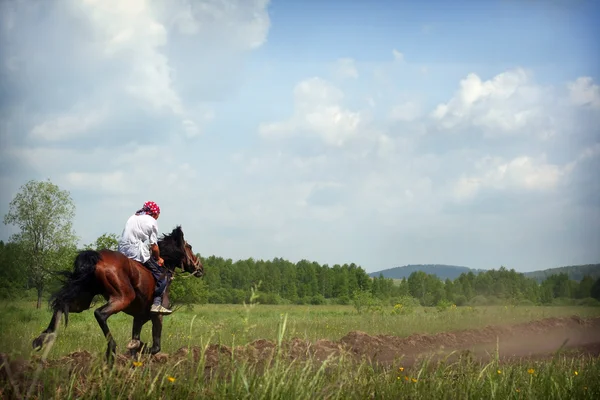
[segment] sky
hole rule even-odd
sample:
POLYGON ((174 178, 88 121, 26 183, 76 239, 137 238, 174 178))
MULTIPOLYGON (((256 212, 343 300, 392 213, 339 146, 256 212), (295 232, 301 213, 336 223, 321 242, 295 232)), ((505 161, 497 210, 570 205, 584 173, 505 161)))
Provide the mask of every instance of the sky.
MULTIPOLYGON (((592 0, 389 1, 293 0, 56 0, 38 1, 10 0, 0 2, 0 214, 5 215, 14 196, 28 180, 49 180, 70 193, 77 209, 73 224, 81 246, 106 233, 120 234, 128 217, 150 199, 160 205, 159 231, 167 233, 180 224, 187 239, 203 257, 308 260, 330 265, 354 262, 369 272, 410 264, 447 264, 487 269, 503 266, 522 272, 568 265, 600 263, 600 62, 598 50, 600 3, 592 0)), ((17 227, 2 225, 0 239, 7 241, 17 227)))

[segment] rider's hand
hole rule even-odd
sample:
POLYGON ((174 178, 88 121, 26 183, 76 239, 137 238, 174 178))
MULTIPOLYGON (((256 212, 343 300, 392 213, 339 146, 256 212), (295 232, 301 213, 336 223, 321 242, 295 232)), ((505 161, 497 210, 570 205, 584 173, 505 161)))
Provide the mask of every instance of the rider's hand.
POLYGON ((164 266, 164 262, 163 258, 159 257, 158 260, 159 267, 160 266, 164 266))

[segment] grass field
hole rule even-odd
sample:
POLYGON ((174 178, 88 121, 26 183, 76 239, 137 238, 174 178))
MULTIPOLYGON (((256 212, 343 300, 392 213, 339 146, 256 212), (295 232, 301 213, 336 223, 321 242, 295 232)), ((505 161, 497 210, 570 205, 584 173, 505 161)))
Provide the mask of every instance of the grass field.
MULTIPOLYGON (((600 359, 589 355, 565 353, 552 359, 528 359, 506 362, 497 357, 484 362, 461 358, 443 363, 422 361, 415 365, 403 366, 402 359, 382 366, 344 356, 324 363, 305 359, 292 362, 282 354, 267 367, 226 359, 210 372, 218 375, 210 380, 204 362, 195 362, 189 357, 160 363, 144 357, 135 364, 118 365, 112 370, 106 369, 102 358, 107 345, 90 309, 83 314, 71 314, 68 328, 61 324, 57 339, 48 356, 50 363, 43 369, 38 385, 32 388, 32 393, 44 398, 279 398, 283 399, 304 398, 450 398, 600 398, 600 359), (89 351, 91 359, 79 364, 76 357, 65 358, 69 353, 89 351)), ((266 306, 203 305, 182 308, 164 320, 162 351, 171 354, 183 347, 206 349, 208 344, 231 346, 245 345, 259 339, 284 342, 296 338, 313 342, 322 339, 337 341, 352 331, 405 337, 412 334, 429 334, 540 320, 545 318, 577 315, 583 318, 600 316, 600 309, 591 307, 459 307, 440 312, 434 308, 417 308, 409 315, 393 315, 392 306, 377 313, 358 314, 352 306, 266 306)), ((29 303, 13 303, 0 305, 0 352, 8 355, 11 360, 28 360, 41 354, 31 351, 31 341, 48 325, 50 313, 47 309, 37 310, 29 303)), ((2 374, 2 394, 11 397, 17 389, 22 396, 30 386, 33 371, 20 373, 11 371, 12 376, 2 374)), ((130 338, 131 317, 119 313, 108 320, 121 354, 130 338)), ((142 341, 150 342, 150 323, 142 331, 142 341)))

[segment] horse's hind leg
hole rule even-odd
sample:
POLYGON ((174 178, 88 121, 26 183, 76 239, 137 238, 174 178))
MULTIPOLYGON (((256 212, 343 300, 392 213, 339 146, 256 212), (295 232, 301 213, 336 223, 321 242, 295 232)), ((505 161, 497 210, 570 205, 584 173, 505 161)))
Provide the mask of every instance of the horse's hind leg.
POLYGON ((93 294, 85 294, 70 302, 65 309, 57 309, 54 311, 48 326, 38 337, 33 340, 32 345, 33 348, 39 351, 48 340, 48 336, 56 332, 60 321, 60 319, 64 311, 65 318, 67 321, 69 312, 75 313, 79 313, 88 309, 94 296, 93 294))
POLYGON ((50 322, 48 326, 38 337, 34 339, 32 343, 32 347, 36 350, 41 350, 48 340, 50 335, 51 335, 57 330, 62 314, 63 314, 61 310, 56 310, 53 314, 50 322))
POLYGON ((106 359, 111 367, 114 363, 114 358, 116 355, 116 343, 113 338, 107 323, 107 319, 112 315, 124 310, 130 303, 132 300, 125 297, 121 297, 117 298, 110 298, 108 303, 100 307, 94 311, 94 315, 104 334, 104 335, 108 342, 106 353, 106 359))

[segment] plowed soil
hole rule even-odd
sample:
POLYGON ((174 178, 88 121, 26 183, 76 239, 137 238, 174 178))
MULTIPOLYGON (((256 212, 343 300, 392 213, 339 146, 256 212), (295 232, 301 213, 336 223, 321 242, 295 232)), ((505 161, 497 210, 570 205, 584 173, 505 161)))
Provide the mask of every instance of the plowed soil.
MULTIPOLYGON (((159 353, 146 359, 152 363, 162 364, 188 360, 198 362, 203 353, 206 370, 213 370, 219 365, 224 366, 234 362, 246 362, 261 367, 268 365, 277 351, 290 360, 312 360, 318 363, 328 358, 343 355, 360 361, 365 360, 374 364, 385 365, 400 362, 407 367, 425 357, 436 359, 452 359, 467 354, 473 359, 484 361, 494 356, 497 349, 502 362, 510 362, 527 358, 545 359, 553 357, 558 351, 568 355, 600 356, 600 318, 584 319, 575 316, 566 318, 552 318, 509 326, 489 326, 482 329, 474 329, 432 334, 416 334, 406 337, 386 335, 371 335, 358 331, 350 332, 338 341, 320 340, 313 343, 297 338, 283 342, 280 349, 275 341, 260 339, 243 346, 232 348, 227 346, 212 344, 203 349, 199 347, 183 347, 171 354, 159 353)), ((5 354, 0 354, 0 381, 11 375, 14 379, 36 367, 40 361, 38 355, 30 360, 9 360, 5 354)), ((89 351, 79 351, 57 359, 48 360, 43 363, 45 368, 85 368, 90 365, 95 357, 89 351)), ((124 352, 117 357, 117 365, 131 365, 132 359, 124 352)))

